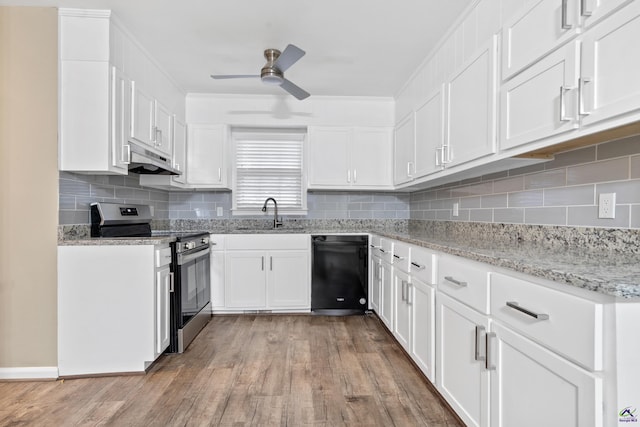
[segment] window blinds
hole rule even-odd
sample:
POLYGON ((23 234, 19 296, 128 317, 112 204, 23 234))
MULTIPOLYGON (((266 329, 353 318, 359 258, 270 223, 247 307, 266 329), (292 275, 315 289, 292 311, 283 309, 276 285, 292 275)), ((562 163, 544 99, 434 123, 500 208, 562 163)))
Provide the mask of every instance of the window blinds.
POLYGON ((234 134, 235 170, 234 209, 240 211, 259 211, 262 207, 266 198, 271 197, 276 198, 280 211, 302 211, 306 209, 303 167, 303 149, 304 133, 283 133, 238 132, 234 134))

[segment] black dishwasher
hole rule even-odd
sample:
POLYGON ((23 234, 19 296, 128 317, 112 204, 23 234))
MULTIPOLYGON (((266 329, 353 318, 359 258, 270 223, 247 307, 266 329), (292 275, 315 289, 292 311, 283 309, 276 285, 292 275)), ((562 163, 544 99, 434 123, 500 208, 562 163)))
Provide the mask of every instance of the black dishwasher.
POLYGON ((368 235, 313 235, 312 240, 312 282, 311 309, 314 314, 343 315, 362 314, 367 310, 368 302, 368 235))

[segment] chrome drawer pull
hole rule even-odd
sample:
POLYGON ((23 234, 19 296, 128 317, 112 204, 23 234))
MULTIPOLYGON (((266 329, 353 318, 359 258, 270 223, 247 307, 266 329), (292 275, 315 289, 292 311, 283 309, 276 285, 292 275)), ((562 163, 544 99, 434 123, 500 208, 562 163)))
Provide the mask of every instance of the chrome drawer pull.
POLYGON ((476 325, 475 330, 475 360, 478 361, 484 361, 486 358, 486 347, 485 349, 485 353, 483 356, 480 351, 482 334, 484 334, 486 330, 484 326, 480 326, 476 325))
POLYGON ((492 352, 491 354, 491 339, 497 337, 496 333, 492 332, 486 334, 486 343, 485 341, 486 349, 486 353, 485 368, 488 370, 496 370, 496 366, 491 359, 492 352))
POLYGON ((518 302, 512 301, 510 301, 506 303, 507 306, 525 314, 536 319, 541 320, 548 320, 550 315, 546 314, 536 313, 520 306, 518 302))
POLYGON ((410 262, 412 263, 410 264, 414 266, 419 270, 425 269, 425 266, 422 266, 414 262, 410 262))
POLYGON ((469 284, 467 282, 459 281, 450 276, 445 276, 444 278, 445 280, 454 284, 460 287, 465 287, 469 284))
POLYGON ((395 254, 393 255, 396 259, 403 260, 406 258, 402 257, 399 256, 395 254))

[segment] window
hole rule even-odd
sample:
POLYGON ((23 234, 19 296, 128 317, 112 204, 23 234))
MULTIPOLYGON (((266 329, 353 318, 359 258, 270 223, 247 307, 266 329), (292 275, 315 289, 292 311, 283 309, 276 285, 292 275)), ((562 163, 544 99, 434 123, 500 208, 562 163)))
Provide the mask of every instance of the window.
POLYGON ((259 129, 233 128, 232 133, 232 147, 234 159, 233 180, 233 213, 242 215, 263 214, 261 210, 266 199, 271 196, 277 201, 279 213, 288 214, 306 214, 306 182, 303 165, 306 129, 259 129))

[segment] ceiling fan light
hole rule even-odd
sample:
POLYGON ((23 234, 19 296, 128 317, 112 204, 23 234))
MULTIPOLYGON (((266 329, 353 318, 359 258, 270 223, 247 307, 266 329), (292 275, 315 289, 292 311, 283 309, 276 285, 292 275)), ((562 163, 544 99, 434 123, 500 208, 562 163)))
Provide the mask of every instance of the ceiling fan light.
POLYGON ((271 85, 281 85, 284 79, 280 76, 274 75, 267 75, 262 77, 262 81, 266 84, 271 85))

